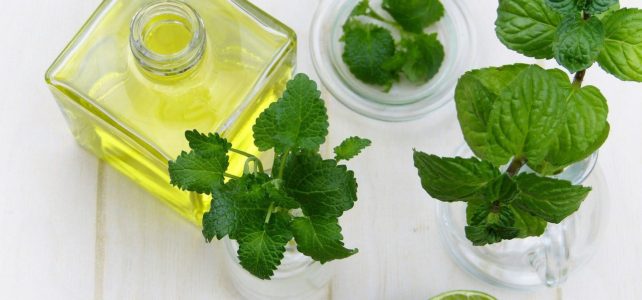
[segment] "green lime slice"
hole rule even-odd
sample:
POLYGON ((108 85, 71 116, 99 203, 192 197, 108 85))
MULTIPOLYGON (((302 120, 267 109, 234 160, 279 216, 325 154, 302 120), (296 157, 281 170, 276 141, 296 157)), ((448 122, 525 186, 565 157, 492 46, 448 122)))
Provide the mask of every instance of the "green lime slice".
POLYGON ((482 292, 474 291, 458 290, 456 291, 452 291, 446 292, 430 298, 430 300, 498 300, 492 296, 482 292))

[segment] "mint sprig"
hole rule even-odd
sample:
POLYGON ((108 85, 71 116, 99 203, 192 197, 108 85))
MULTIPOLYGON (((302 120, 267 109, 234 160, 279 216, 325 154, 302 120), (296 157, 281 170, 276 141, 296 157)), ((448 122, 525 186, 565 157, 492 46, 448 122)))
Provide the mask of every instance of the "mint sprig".
POLYGON ((445 202, 462 201, 467 203, 467 225, 464 230, 467 237, 475 245, 491 244, 509 239, 542 235, 548 223, 559 223, 578 210, 592 188, 549 177, 559 173, 572 164, 584 160, 604 143, 610 131, 607 101, 598 88, 591 86, 582 86, 587 69, 597 61, 604 70, 623 80, 642 81, 642 11, 638 9, 620 8, 617 0, 499 0, 496 35, 507 47, 525 55, 537 58, 553 58, 570 73, 574 73, 572 82, 566 73, 557 69, 547 70, 535 65, 516 64, 469 71, 459 79, 455 92, 457 114, 464 138, 476 158, 444 158, 419 152, 414 152, 414 159, 423 187, 432 197, 445 202), (525 166, 529 166, 533 173, 520 173, 525 166))
POLYGON ((390 90, 394 82, 398 81, 402 73, 411 83, 422 84, 428 81, 437 74, 444 60, 444 49, 435 32, 430 34, 424 33, 425 29, 439 21, 444 16, 444 8, 439 0, 407 0, 383 1, 382 8, 392 16, 392 21, 378 14, 370 5, 369 0, 361 0, 355 7, 343 26, 343 35, 341 39, 345 46, 342 57, 353 76, 366 83, 381 86, 385 92, 390 90), (379 24, 398 29, 401 39, 395 40, 391 30, 379 24))
POLYGON ((261 162, 257 157, 237 149, 218 134, 203 134, 195 130, 187 131, 185 135, 191 148, 191 152, 184 152, 174 161, 169 161, 169 170, 172 184, 182 189, 212 196, 211 209, 203 215, 203 234, 207 242, 228 237, 239 242, 238 256, 242 267, 258 278, 269 279, 277 269, 284 255, 286 245, 294 239, 300 252, 322 263, 351 256, 359 250, 345 248, 338 219, 344 212, 352 208, 357 198, 357 185, 354 173, 338 162, 354 157, 370 144, 369 140, 356 137, 349 138, 336 148, 336 159, 323 159, 319 153, 320 145, 325 142, 329 126, 326 108, 315 83, 305 75, 299 74, 289 81, 283 96, 261 113, 253 127, 255 144, 262 151, 274 150, 275 158, 271 173, 265 172, 261 162), (246 171, 240 176, 226 173, 229 162, 229 151, 247 156, 246 171))

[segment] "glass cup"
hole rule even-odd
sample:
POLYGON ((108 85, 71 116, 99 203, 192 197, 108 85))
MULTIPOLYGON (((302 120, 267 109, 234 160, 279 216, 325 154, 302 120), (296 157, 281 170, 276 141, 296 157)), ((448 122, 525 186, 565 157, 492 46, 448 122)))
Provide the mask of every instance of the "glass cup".
MULTIPOLYGON (((495 244, 483 246, 474 246, 466 237, 464 231, 466 220, 465 202, 452 203, 438 202, 437 212, 442 239, 451 254, 459 265, 474 276, 494 285, 519 289, 532 289, 546 286, 553 287, 562 284, 570 273, 576 270, 587 262, 595 252, 598 244, 600 232, 605 223, 608 193, 603 176, 596 166, 597 152, 588 158, 569 167, 554 178, 567 180, 573 183, 592 187, 592 191, 582 204, 579 210, 559 224, 549 224, 543 236, 509 240, 495 244)), ((471 151, 466 145, 456 151, 456 156, 467 157, 473 156, 471 151)), ((523 168, 528 172, 528 168, 523 168)))
POLYGON ((249 273, 241 266, 237 255, 238 243, 226 237, 223 242, 225 247, 226 257, 225 261, 229 276, 240 295, 246 299, 266 300, 275 299, 301 299, 312 300, 329 298, 329 283, 333 274, 332 263, 321 264, 304 255, 297 250, 296 245, 292 240, 286 247, 286 251, 279 267, 275 272, 271 280, 262 280, 249 273))
MULTIPOLYGON (((453 98, 454 88, 458 78, 473 64, 476 44, 471 24, 468 19, 469 14, 463 0, 444 1, 445 15, 439 22, 425 30, 429 33, 436 32, 444 47, 445 59, 438 73, 428 82, 422 85, 415 85, 404 79, 394 84, 390 92, 384 92, 381 88, 361 82, 349 70, 342 59, 343 45, 340 39, 343 34, 342 26, 359 0, 322 0, 317 10, 311 29, 311 54, 316 71, 325 86, 335 98, 352 110, 367 117, 387 121, 405 121, 419 118, 442 106, 453 98)), ((381 0, 372 0, 371 7, 381 15, 388 16, 381 8, 381 0)), ((372 23, 388 28, 398 39, 399 33, 389 25, 382 22, 372 21, 372 23)))

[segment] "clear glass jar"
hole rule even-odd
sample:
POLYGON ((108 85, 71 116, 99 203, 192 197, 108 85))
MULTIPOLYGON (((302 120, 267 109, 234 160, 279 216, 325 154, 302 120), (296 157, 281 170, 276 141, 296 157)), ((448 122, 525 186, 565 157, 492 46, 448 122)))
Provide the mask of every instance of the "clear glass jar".
MULTIPOLYGON (((607 214, 608 192, 603 176, 596 166, 597 160, 597 152, 588 158, 571 166, 555 177, 570 181, 574 184, 581 184, 592 187, 592 191, 582 204, 577 212, 567 218, 559 224, 549 224, 543 236, 509 240, 487 246, 474 246, 466 237, 464 231, 466 220, 465 202, 450 203, 438 202, 437 213, 442 239, 451 254, 459 265, 474 276, 494 285, 519 289, 532 289, 546 286, 553 287, 562 284, 570 273, 576 270, 587 262, 596 251, 601 230, 604 225, 607 214)), ((469 157, 473 154, 466 145, 457 150, 454 156, 469 157)))
MULTIPOLYGON (((475 62, 475 39, 464 0, 441 1, 445 8, 445 15, 438 23, 426 29, 426 32, 436 32, 444 47, 445 59, 439 71, 429 82, 418 86, 405 80, 395 83, 389 92, 384 92, 379 88, 362 82, 353 75, 342 60, 343 44, 340 39, 343 34, 343 25, 359 0, 322 0, 315 15, 311 29, 311 53, 315 69, 326 88, 332 93, 334 97, 346 106, 356 112, 371 118, 387 121, 405 121, 419 118, 443 105, 453 99, 455 86, 458 79, 475 62)), ((387 15, 381 8, 381 0, 374 0, 369 3, 381 15, 387 15)), ((398 32, 389 25, 378 21, 371 22, 387 28, 398 38, 398 32)))
MULTIPOLYGON (((193 223, 200 224, 203 212, 208 210, 209 200, 171 187, 166 164, 189 147, 183 135, 186 130, 197 129, 202 132, 219 132, 231 141, 236 148, 256 154, 251 127, 259 113, 279 97, 292 73, 295 62, 296 38, 293 31, 245 0, 193 0, 156 2, 147 0, 104 0, 98 8, 46 73, 46 80, 68 122, 72 132, 78 143, 164 201, 193 223)), ((231 155, 229 173, 241 174, 245 158, 238 155, 231 155)))
POLYGON ((286 251, 279 267, 275 272, 271 280, 262 280, 252 275, 240 265, 237 254, 239 244, 226 237, 223 241, 226 253, 225 262, 229 275, 236 289, 243 298, 255 300, 289 300, 299 299, 314 300, 329 299, 330 294, 329 285, 333 272, 332 263, 321 264, 297 251, 296 244, 292 240, 286 247, 286 251))

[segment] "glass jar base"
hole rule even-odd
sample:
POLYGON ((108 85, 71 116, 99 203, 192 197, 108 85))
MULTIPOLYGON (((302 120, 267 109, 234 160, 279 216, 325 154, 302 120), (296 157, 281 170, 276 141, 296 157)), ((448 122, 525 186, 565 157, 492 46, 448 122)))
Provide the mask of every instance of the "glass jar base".
POLYGON ((223 241, 227 256, 225 260, 227 269, 233 284, 238 292, 244 299, 261 300, 274 300, 279 299, 292 300, 296 299, 319 300, 329 298, 329 284, 333 272, 331 264, 327 263, 322 265, 296 250, 296 246, 288 245, 280 266, 270 280, 262 280, 252 275, 241 266, 237 256, 238 244, 226 237, 223 241))

